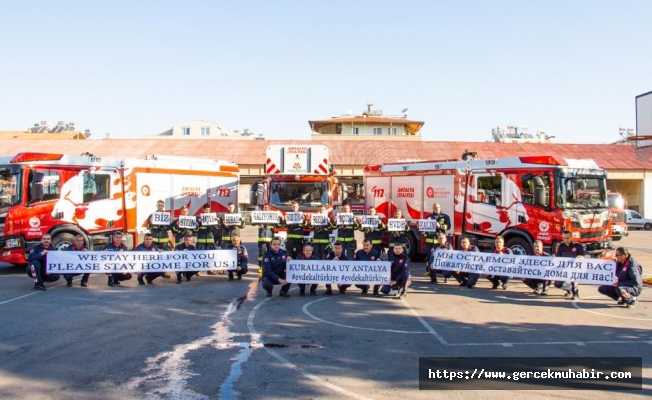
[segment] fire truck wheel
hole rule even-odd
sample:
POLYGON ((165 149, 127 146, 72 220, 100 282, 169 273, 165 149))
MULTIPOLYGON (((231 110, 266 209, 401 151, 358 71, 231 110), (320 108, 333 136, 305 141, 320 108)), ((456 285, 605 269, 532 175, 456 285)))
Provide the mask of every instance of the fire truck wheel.
POLYGON ((406 253, 410 259, 416 261, 416 258, 418 254, 417 250, 418 248, 417 241, 412 233, 408 233, 406 236, 407 240, 406 246, 406 250, 405 248, 406 253))
POLYGON ((510 238, 506 240, 505 246, 511 249, 515 254, 520 255, 531 255, 533 252, 532 245, 526 240, 520 237, 516 236, 510 238))
POLYGON ((60 250, 70 246, 74 243, 74 235, 73 235, 69 233, 61 233, 54 236, 51 243, 53 247, 57 248, 57 250, 60 250))
POLYGON ((647 230, 651 230, 652 228, 652 224, 648 223, 647 223, 644 225, 644 229, 647 230))

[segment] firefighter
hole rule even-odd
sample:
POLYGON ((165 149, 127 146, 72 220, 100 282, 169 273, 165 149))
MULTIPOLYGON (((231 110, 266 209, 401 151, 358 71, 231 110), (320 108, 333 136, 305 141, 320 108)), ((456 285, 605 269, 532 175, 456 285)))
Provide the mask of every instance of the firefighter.
POLYGON ((330 234, 332 233, 336 226, 328 215, 325 206, 319 206, 319 213, 327 216, 327 225, 317 225, 319 226, 308 225, 313 232, 313 238, 312 242, 314 251, 313 252, 317 260, 325 260, 331 247, 330 240, 330 234))
MULTIPOLYGON (((365 228, 360 227, 359 229, 364 233, 364 239, 367 239, 371 241, 373 249, 377 252, 379 256, 382 256, 384 252, 384 249, 382 245, 382 233, 388 228, 379 215, 378 222, 378 226, 374 228, 369 227, 365 228)), ((370 216, 376 216, 376 210, 374 206, 370 206, 368 210, 370 216)))
MULTIPOLYGON (((432 232, 425 232, 423 233, 426 243, 426 254, 430 254, 433 247, 438 246, 438 234, 441 232, 447 233, 445 232, 450 229, 451 225, 450 218, 447 214, 441 212, 441 207, 439 203, 434 203, 432 213, 425 218, 433 221, 435 219, 436 231, 432 232)), ((431 277, 431 283, 437 283, 436 274, 436 270, 433 278, 432 269, 430 269, 427 261, 426 269, 427 275, 431 277)), ((447 279, 445 276, 445 283, 447 279)))
MULTIPOLYGON (((133 249, 133 251, 152 252, 157 252, 162 253, 163 249, 154 244, 153 239, 153 235, 150 233, 146 233, 144 236, 143 242, 133 249)), ((142 272, 138 274, 137 280, 139 285, 145 285, 145 279, 147 282, 147 284, 153 284, 153 280, 165 274, 161 272, 142 272)))
MULTIPOLYGON (((469 237, 464 236, 460 238, 460 250, 467 252, 480 252, 479 248, 475 245, 471 245, 469 237)), ((470 289, 474 288, 481 274, 475 273, 468 273, 466 281, 466 287, 470 289)))
MULTIPOLYGON (((582 244, 573 242, 571 232, 565 229, 562 233, 562 238, 563 242, 558 247, 555 253, 555 257, 580 258, 584 258, 587 254, 585 247, 582 244)), ((575 282, 570 282, 570 290, 566 290, 565 296, 571 296, 572 300, 579 300, 579 290, 575 282)), ((561 281, 555 282, 555 287, 562 289, 565 282, 561 281)))
MULTIPOLYGON (((231 240, 232 236, 236 235, 240 236, 240 229, 243 229, 245 226, 245 222, 242 218, 239 225, 226 225, 225 221, 225 217, 223 215, 221 222, 222 229, 221 246, 222 249, 227 249, 231 244, 231 240)), ((234 202, 228 202, 228 209, 227 213, 232 214, 237 213, 234 202)))
MULTIPOLYGON (((201 216, 197 216, 197 232, 196 244, 197 250, 215 250, 215 232, 219 229, 219 220, 217 225, 202 225, 202 220, 201 216)), ((211 212, 211 205, 207 202, 202 209, 202 213, 206 214, 211 212)), ((216 275, 216 270, 209 270, 206 274, 212 275, 216 275)))
MULTIPOLYGON (((196 250, 196 248, 193 244, 193 237, 192 233, 188 232, 184 235, 183 242, 175 247, 175 251, 185 251, 196 250)), ((182 272, 176 272, 176 278, 177 276, 176 284, 182 284, 182 274, 185 275, 186 281, 190 281, 192 276, 198 274, 198 271, 186 271, 182 272)))
POLYGON ((433 266, 435 252, 438 250, 442 250, 446 251, 453 250, 453 246, 447 242, 446 232, 439 232, 436 240, 436 244, 432 248, 429 256, 428 261, 431 283, 438 283, 436 275, 438 271, 443 274, 446 282, 447 277, 453 275, 460 285, 458 286, 466 286, 466 280, 463 274, 459 273, 455 274, 451 274, 451 271, 435 270, 433 266))
POLYGON ((41 239, 40 243, 31 249, 28 256, 28 265, 26 269, 27 274, 34 280, 34 290, 45 291, 46 289, 43 282, 54 282, 60 279, 60 275, 48 273, 46 272, 47 264, 47 255, 49 251, 55 251, 56 249, 51 244, 51 236, 48 234, 44 234, 41 239))
POLYGON ((410 261, 406 254, 403 246, 399 243, 395 243, 392 249, 393 255, 391 262, 391 280, 389 285, 383 285, 380 291, 385 295, 396 296, 395 298, 399 299, 407 295, 406 292, 410 276, 410 261))
MULTIPOLYGON (((192 237, 196 235, 197 229, 181 227, 179 225, 180 218, 178 218, 173 221, 172 226, 172 231, 175 236, 175 247, 184 243, 186 235, 190 235, 192 237)), ((187 206, 182 206, 180 210, 180 216, 189 216, 189 210, 187 206)))
MULTIPOLYGON (((390 249, 388 257, 389 261, 392 261, 394 254, 392 250, 396 244, 400 244, 405 249, 407 245, 408 239, 406 235, 410 230, 409 224, 406 223, 404 231, 390 231, 389 249, 390 249)), ((394 215, 394 219, 403 219, 401 210, 396 209, 394 215)))
POLYGON ((598 287, 599 293, 608 296, 629 308, 635 307, 638 297, 642 291, 642 268, 640 264, 634 260, 628 250, 623 247, 616 248, 616 281, 611 285, 602 285, 598 287))
MULTIPOLYGON (((359 230, 359 225, 356 219, 354 217, 353 224, 347 225, 336 225, 337 229, 337 241, 341 243, 343 247, 343 251, 346 256, 352 258, 354 255, 357 247, 357 243, 355 237, 355 230, 359 230)), ((348 204, 343 205, 342 213, 351 213, 350 205, 348 204)))
MULTIPOLYGON (((344 251, 343 245, 337 240, 333 245, 333 251, 329 253, 326 259, 336 261, 343 261, 348 259, 344 251)), ((328 296, 332 295, 332 284, 326 284, 326 291, 322 294, 328 296)), ((342 285, 338 284, 339 294, 345 294, 348 285, 342 285)))
MULTIPOLYGON (((113 234, 112 242, 104 246, 103 251, 115 251, 119 252, 128 251, 128 249, 126 245, 122 243, 123 237, 123 233, 119 231, 113 234)), ((121 281, 131 280, 132 276, 130 273, 112 273, 108 275, 107 286, 119 286, 121 281)))
POLYGON ((248 253, 244 245, 241 244, 241 239, 239 235, 233 234, 231 238, 232 244, 229 246, 229 250, 233 249, 237 251, 237 266, 235 271, 231 270, 228 271, 228 280, 233 282, 234 278, 233 275, 236 274, 238 280, 242 280, 242 275, 248 273, 248 253))
MULTIPOLYGON (((355 253, 354 260, 363 261, 382 261, 379 254, 377 250, 373 248, 372 239, 363 239, 363 248, 355 253)), ((355 285, 363 290, 362 291, 361 295, 365 295, 368 293, 369 285, 355 285)), ((380 285, 374 285, 373 292, 374 296, 378 296, 379 294, 380 285)))
POLYGON ((278 284, 282 285, 279 296, 284 297, 290 297, 288 292, 290 288, 291 284, 285 279, 286 275, 286 263, 291 260, 286 251, 281 248, 281 239, 275 236, 270 243, 271 249, 265 253, 263 261, 263 278, 262 285, 267 297, 271 297, 272 295, 273 286, 278 284))
MULTIPOLYGON (((502 281, 502 289, 507 290, 510 277, 507 276, 491 275, 487 277, 493 284, 492 289, 493 290, 497 289, 502 281)), ((498 235, 495 239, 495 248, 493 252, 495 254, 513 254, 512 250, 504 246, 505 241, 503 236, 498 235)))
MULTIPOLYGON (((526 285, 532 289, 534 294, 544 295, 548 295, 548 289, 549 281, 540 279, 528 278, 523 278, 522 280, 526 285)), ((543 242, 540 240, 535 240, 533 243, 533 255, 543 257, 551 257, 551 255, 543 251, 543 242)))
MULTIPOLYGON (((165 251, 169 251, 172 249, 173 237, 171 234, 171 224, 165 225, 157 225, 153 224, 153 213, 147 218, 147 228, 153 236, 153 244, 165 251)), ((164 200, 157 200, 157 208, 156 212, 165 212, 165 204, 164 200)), ((170 274, 168 272, 164 272, 162 276, 165 278, 170 278, 170 274)))
MULTIPOLYGON (((73 244, 65 248, 64 251, 88 251, 88 249, 85 245, 84 238, 82 235, 75 235, 73 240, 73 244)), ((66 281, 66 286, 71 287, 73 283, 73 276, 83 275, 79 273, 74 274, 63 274, 63 276, 66 281)), ((90 275, 89 273, 84 273, 81 280, 81 287, 87 287, 90 275)))
MULTIPOLYGON (((306 228, 306 218, 303 214, 303 219, 301 223, 295 224, 288 224, 286 218, 283 225, 283 226, 287 228, 287 233, 286 248, 287 254, 293 258, 295 258, 298 253, 301 252, 303 243, 304 231, 305 226, 306 228)), ((299 205, 297 201, 292 201, 291 206, 293 212, 299 212, 299 205)))
MULTIPOLYGON (((271 249, 270 244, 274 236, 274 230, 280 225, 277 223, 275 224, 255 224, 258 225, 258 259, 259 273, 258 271, 259 280, 262 280, 263 272, 263 257, 265 253, 271 249)), ((271 210, 269 205, 263 205, 263 211, 269 211, 271 210)))
MULTIPOLYGON (((313 252, 314 248, 311 243, 305 243, 303 246, 303 250, 302 254, 297 258, 300 260, 319 260, 313 252)), ((316 296, 316 289, 318 286, 318 284, 311 284, 309 294, 310 292, 310 296, 316 296)), ((299 283, 298 285, 300 289, 299 296, 305 296, 305 290, 306 284, 299 283)))

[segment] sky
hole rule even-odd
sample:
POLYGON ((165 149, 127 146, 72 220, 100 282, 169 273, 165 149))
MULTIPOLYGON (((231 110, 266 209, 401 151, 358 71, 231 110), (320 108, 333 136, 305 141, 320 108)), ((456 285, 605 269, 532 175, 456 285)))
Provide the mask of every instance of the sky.
POLYGON ((25 130, 37 121, 74 121, 78 129, 91 129, 94 138, 134 138, 160 133, 185 120, 215 121, 230 131, 248 129, 269 139, 310 139, 309 120, 325 119, 352 111, 359 115, 370 101, 386 115, 398 115, 406 107, 409 119, 426 122, 421 131, 423 140, 490 141, 492 127, 527 126, 532 134, 540 128, 559 142, 608 143, 620 139, 618 128, 635 128, 635 96, 652 91, 652 1, 646 0, 461 0, 387 1, 383 0, 275 1, 60 0, 56 1, 0 0, 0 130, 25 130))

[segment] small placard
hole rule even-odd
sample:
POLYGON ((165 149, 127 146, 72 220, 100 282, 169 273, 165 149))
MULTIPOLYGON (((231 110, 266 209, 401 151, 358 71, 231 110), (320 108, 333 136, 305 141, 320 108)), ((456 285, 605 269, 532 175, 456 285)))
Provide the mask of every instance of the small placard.
POLYGON ((232 214, 224 214, 224 223, 227 227, 228 226, 240 225, 242 221, 242 217, 240 214, 234 213, 232 214))
POLYGON ((170 225, 171 221, 170 218, 170 214, 166 212, 154 212, 152 215, 151 220, 151 224, 156 225, 170 225))
POLYGON ((406 229, 406 220, 404 219, 388 219, 388 231, 392 232, 401 231, 405 231, 406 229))
POLYGON ((361 227, 364 228, 377 228, 379 224, 379 216, 377 215, 363 215, 361 219, 361 227))
POLYGON ((278 224, 280 215, 277 211, 252 211, 251 214, 252 223, 265 224, 278 224))
POLYGON ((184 229, 196 229, 197 227, 197 222, 196 217, 190 216, 179 216, 178 223, 178 227, 184 229))
POLYGON ((286 223, 289 224, 300 224, 304 222, 304 219, 303 212, 287 212, 286 215, 286 223))
POLYGON ((316 226, 327 226, 329 222, 329 220, 328 215, 324 214, 312 214, 311 219, 311 225, 316 226))
POLYGON ((353 225, 354 223, 354 214, 352 213, 338 213, 337 216, 337 225, 353 225))
POLYGON ((218 225, 218 218, 216 213, 201 213, 200 216, 201 225, 203 226, 207 226, 218 225))
POLYGON ((418 221, 418 227, 419 231, 424 232, 436 232, 437 230, 437 221, 434 219, 421 219, 419 220, 418 221))

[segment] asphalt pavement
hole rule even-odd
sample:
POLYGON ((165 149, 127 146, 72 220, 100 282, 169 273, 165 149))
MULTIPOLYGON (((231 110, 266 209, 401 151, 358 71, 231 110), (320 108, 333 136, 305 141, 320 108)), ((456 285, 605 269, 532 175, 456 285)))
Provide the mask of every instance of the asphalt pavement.
MULTIPOLYGON (((512 283, 508 290, 490 290, 491 283, 483 279, 476 289, 459 288, 454 281, 433 286, 420 275, 425 265, 413 264, 413 284, 407 297, 400 300, 363 296, 353 287, 344 295, 322 296, 323 286, 316 297, 300 297, 294 284, 290 298, 275 296, 266 298, 257 278, 255 229, 247 226, 242 235, 250 253, 250 272, 240 281, 227 281, 226 275, 196 277, 178 286, 173 279, 157 279, 154 285, 139 286, 134 278, 118 287, 107 287, 105 275, 91 276, 89 288, 80 288, 78 276, 73 287, 66 287, 63 280, 49 285, 46 292, 32 291, 33 284, 20 267, 0 267, 0 398, 23 399, 242 399, 331 398, 408 399, 447 398, 551 398, 600 399, 649 397, 652 392, 652 289, 646 288, 635 309, 626 309, 598 293, 595 286, 582 285, 580 301, 571 301, 555 288, 548 297, 536 296, 522 283, 512 283), (555 389, 535 391, 475 391, 472 379, 464 390, 419 391, 418 357, 643 357, 643 391, 560 391, 555 389)), ((634 231, 618 245, 628 246, 648 277, 652 267, 651 232, 634 231)))

